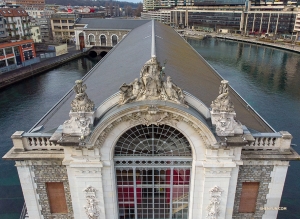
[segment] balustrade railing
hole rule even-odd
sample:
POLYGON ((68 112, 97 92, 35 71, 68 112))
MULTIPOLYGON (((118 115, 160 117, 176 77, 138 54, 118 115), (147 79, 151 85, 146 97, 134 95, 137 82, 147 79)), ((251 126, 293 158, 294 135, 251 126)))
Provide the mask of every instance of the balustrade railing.
POLYGON ((243 149, 246 150, 275 150, 280 149, 281 142, 280 141, 282 137, 280 133, 261 133, 257 134, 253 134, 255 141, 253 142, 249 145, 243 146, 243 149))
POLYGON ((29 135, 31 136, 24 135, 23 137, 22 135, 23 141, 23 145, 25 150, 63 150, 63 147, 58 144, 54 144, 56 143, 50 141, 50 135, 48 136, 39 136, 29 135))

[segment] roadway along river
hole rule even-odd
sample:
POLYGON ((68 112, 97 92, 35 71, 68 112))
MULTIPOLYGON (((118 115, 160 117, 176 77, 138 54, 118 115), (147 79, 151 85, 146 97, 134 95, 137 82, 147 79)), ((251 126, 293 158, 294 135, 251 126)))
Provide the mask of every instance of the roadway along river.
MULTIPOLYGON (((212 65, 251 106, 277 131, 284 130, 288 131, 294 136, 293 143, 300 146, 300 55, 293 53, 254 45, 216 39, 207 39, 202 41, 189 39, 188 42, 212 65)), ((81 58, 44 74, 29 79, 0 91, 0 128, 1 132, 0 145, 0 154, 1 158, 12 146, 10 136, 16 131, 22 130, 27 131, 73 86, 74 81, 82 77, 96 64, 97 60, 90 60, 86 58, 81 58)), ((14 162, 0 160, 0 219, 18 219, 24 202, 14 162)), ((300 212, 300 176, 300 162, 293 161, 290 166, 280 207, 287 207, 287 211, 280 211, 278 218, 299 218, 300 212)), ((300 148, 295 148, 300 154, 300 148)))

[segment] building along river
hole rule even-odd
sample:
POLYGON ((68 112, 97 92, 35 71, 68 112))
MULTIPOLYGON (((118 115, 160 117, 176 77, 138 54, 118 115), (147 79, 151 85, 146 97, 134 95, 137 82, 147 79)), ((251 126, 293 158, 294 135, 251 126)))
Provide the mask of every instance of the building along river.
MULTIPOLYGON (((285 130, 290 132, 294 137, 293 144, 299 145, 299 147, 294 147, 300 154, 300 58, 299 54, 289 52, 272 48, 211 38, 203 40, 188 39, 188 41, 231 85, 276 131, 285 130)), ((0 91, 0 128, 1 132, 0 147, 1 158, 12 146, 11 136, 15 131, 28 130, 74 85, 74 81, 84 76, 98 61, 85 58, 81 58, 41 75, 23 81, 0 91)), ((0 219, 7 219, 19 218, 20 213, 24 202, 14 162, 0 160, 0 219)), ((293 161, 289 169, 280 207, 287 207, 287 209, 279 212, 278 218, 287 218, 291 219, 300 217, 300 176, 300 162, 293 161)), ((166 63, 166 74, 169 69, 166 63)))

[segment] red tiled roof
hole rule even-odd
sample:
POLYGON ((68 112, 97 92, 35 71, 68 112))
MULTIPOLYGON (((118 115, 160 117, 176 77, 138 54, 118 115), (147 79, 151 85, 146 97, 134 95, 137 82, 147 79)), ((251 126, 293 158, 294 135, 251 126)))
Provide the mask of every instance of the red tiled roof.
POLYGON ((29 16, 27 12, 22 8, 0 8, 0 14, 5 17, 20 17, 29 16))

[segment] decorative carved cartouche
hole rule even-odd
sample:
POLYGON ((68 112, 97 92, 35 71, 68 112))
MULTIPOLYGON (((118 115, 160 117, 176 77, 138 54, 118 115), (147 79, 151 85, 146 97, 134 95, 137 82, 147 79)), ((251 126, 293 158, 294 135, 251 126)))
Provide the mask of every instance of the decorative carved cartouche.
POLYGON ((223 190, 220 187, 216 186, 209 190, 211 196, 210 199, 210 203, 208 207, 207 208, 208 212, 206 218, 211 219, 217 219, 220 214, 220 209, 221 195, 223 190))
POLYGON ((157 61, 156 57, 152 57, 150 60, 145 63, 141 70, 140 74, 140 78, 136 78, 132 83, 128 84, 124 83, 120 88, 121 96, 119 103, 120 105, 135 101, 148 100, 166 100, 174 102, 179 104, 184 103, 184 97, 182 89, 173 83, 170 76, 168 76, 165 82, 163 79, 165 75, 163 71, 164 69, 157 61))
POLYGON ((88 188, 84 190, 86 192, 86 196, 87 206, 83 207, 85 208, 85 211, 89 219, 98 219, 99 215, 100 215, 100 211, 98 210, 96 196, 96 189, 90 186, 88 188))
POLYGON ((212 102, 211 107, 211 116, 212 124, 216 126, 216 132, 218 136, 233 136, 236 134, 243 134, 243 131, 242 124, 234 118, 237 116, 234 110, 234 106, 230 98, 229 91, 228 81, 222 79, 221 84, 219 90, 219 94, 217 98, 212 102))

